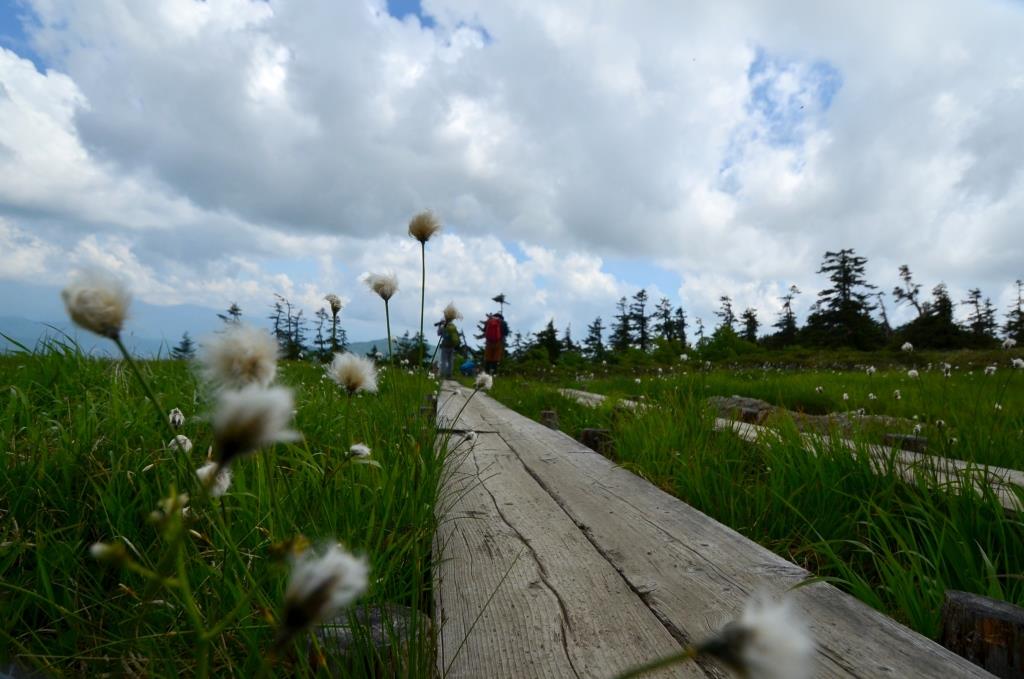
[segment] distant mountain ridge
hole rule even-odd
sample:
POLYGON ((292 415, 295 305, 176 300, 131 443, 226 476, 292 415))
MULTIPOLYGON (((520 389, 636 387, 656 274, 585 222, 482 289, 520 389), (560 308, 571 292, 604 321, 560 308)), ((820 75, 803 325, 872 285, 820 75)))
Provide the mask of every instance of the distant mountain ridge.
MULTIPOLYGON (((76 327, 69 322, 46 323, 15 316, 0 316, 0 353, 20 351, 22 346, 30 350, 37 350, 47 340, 66 341, 70 339, 77 343, 85 352, 103 356, 114 356, 117 350, 112 343, 76 327)), ((167 357, 172 347, 180 341, 180 337, 172 339, 138 336, 129 331, 122 339, 133 355, 147 358, 167 357)), ((384 355, 387 351, 387 338, 349 343, 347 350, 353 353, 365 355, 375 347, 384 355)), ((199 336, 190 332, 194 340, 199 340, 210 331, 205 329, 199 336)), ((214 327, 221 327, 219 320, 214 327)))

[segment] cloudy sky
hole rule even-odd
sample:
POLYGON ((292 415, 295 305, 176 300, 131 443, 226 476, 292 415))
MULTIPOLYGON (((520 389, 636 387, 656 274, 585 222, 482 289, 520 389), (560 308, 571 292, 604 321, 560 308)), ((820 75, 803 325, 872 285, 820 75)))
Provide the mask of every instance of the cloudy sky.
POLYGON ((403 285, 393 306, 399 329, 418 326, 419 249, 404 231, 410 215, 429 207, 444 221, 444 235, 428 244, 428 314, 434 316, 451 299, 472 318, 494 307, 488 298, 505 291, 513 329, 535 331, 552 317, 579 337, 596 314, 610 319, 616 299, 644 287, 711 323, 719 294, 731 294, 738 309, 753 305, 769 323, 791 282, 806 291, 797 306, 804 313, 824 281, 815 274, 825 250, 851 247, 869 258, 869 277, 887 292, 897 281, 897 265, 907 262, 926 288, 944 280, 957 296, 977 285, 1004 309, 1024 268, 1024 3, 1006 0, 883 0, 852 3, 565 0, 555 3, 494 0, 0 0, 0 314, 54 320, 56 293, 71 269, 96 265, 115 269, 147 305, 223 308, 235 300, 251 315, 264 316, 275 291, 314 311, 330 291, 348 300, 342 323, 356 340, 382 336, 382 308, 359 281, 369 271, 394 271, 403 285))

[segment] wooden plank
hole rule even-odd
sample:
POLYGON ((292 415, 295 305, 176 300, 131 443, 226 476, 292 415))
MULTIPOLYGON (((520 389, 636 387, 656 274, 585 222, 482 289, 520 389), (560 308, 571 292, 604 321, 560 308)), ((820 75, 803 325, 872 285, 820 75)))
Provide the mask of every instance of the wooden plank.
MULTIPOLYGON (((436 537, 435 599, 439 649, 438 672, 449 677, 606 677, 656 657, 679 651, 679 644, 603 556, 590 543, 562 509, 527 471, 520 460, 497 434, 479 434, 471 450, 450 455, 446 463, 448 473, 436 537)), ((697 665, 653 676, 707 676, 697 665)))
POLYGON ((474 390, 463 387, 455 381, 448 380, 443 382, 439 391, 437 410, 437 427, 439 431, 461 431, 494 432, 495 428, 481 418, 481 413, 479 409, 467 408, 467 403, 471 402, 474 397, 474 390))
MULTIPOLYGON (((1013 487, 1024 488, 1024 472, 994 466, 980 465, 957 459, 924 454, 881 445, 863 444, 847 439, 832 438, 818 434, 806 433, 801 435, 806 450, 812 453, 835 442, 853 451, 863 451, 870 454, 876 473, 888 473, 891 468, 907 483, 916 483, 923 478, 938 485, 956 486, 967 483, 980 492, 987 487, 997 496, 1002 506, 1009 511, 1020 512, 1024 507, 1021 496, 1013 487)), ((773 428, 717 417, 713 426, 720 431, 731 431, 744 440, 754 443, 779 438, 778 433, 773 428)), ((596 405, 603 402, 604 396, 576 390, 562 389, 561 393, 586 405, 596 405)))
MULTIPOLYGON (((700 640, 737 614, 754 592, 778 594, 809 578, 811 574, 594 453, 565 454, 558 446, 547 443, 539 432, 545 428, 522 417, 516 426, 518 437, 511 447, 535 479, 556 500, 603 556, 610 561, 678 640, 700 640)), ((788 594, 806 619, 818 646, 815 677, 925 677, 944 676, 985 677, 988 673, 824 582, 810 584, 788 594)), ((474 407, 486 409, 499 408, 491 398, 483 398, 474 407)))

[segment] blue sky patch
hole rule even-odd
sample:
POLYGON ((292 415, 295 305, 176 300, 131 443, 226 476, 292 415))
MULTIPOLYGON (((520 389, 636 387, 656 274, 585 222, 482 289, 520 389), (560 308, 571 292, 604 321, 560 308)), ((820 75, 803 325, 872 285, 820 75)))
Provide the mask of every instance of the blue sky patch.
POLYGON ((430 15, 423 12, 420 0, 387 0, 387 10, 390 15, 400 20, 412 14, 417 17, 421 25, 427 28, 432 28, 437 24, 430 15))

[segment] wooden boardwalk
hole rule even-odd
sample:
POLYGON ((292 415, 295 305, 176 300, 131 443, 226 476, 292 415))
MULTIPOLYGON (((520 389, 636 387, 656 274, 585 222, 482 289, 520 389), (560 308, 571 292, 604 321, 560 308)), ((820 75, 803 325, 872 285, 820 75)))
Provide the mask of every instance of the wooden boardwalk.
MULTIPOLYGON (((811 453, 836 442, 852 451, 862 450, 870 454, 876 473, 896 472, 907 483, 916 483, 920 480, 933 481, 938 485, 955 488, 964 483, 972 485, 980 491, 984 486, 996 495, 1004 509, 1018 513, 1023 509, 1021 489, 1024 489, 1024 472, 995 466, 980 465, 957 459, 902 450, 882 445, 862 444, 846 439, 834 439, 819 434, 803 433, 801 438, 807 451, 811 453)), ((778 433, 773 428, 722 418, 715 418, 715 429, 722 431, 731 431, 741 438, 752 443, 778 438, 778 433)), ((560 393, 582 404, 597 407, 607 398, 603 395, 572 389, 560 389, 560 393)), ((646 406, 629 400, 619 400, 620 404, 629 409, 646 406)))
MULTIPOLYGON (((563 433, 548 429, 479 394, 445 381, 438 401, 439 444, 448 446, 447 471, 435 543, 435 594, 439 673, 445 676, 488 679, 542 677, 612 677, 621 670, 679 650, 683 644, 703 638, 737 615, 752 593, 779 594, 810 577, 808 572, 774 554, 586 448, 563 433)), ((807 621, 818 646, 815 677, 986 677, 991 675, 829 585, 815 582, 788 594, 807 621)), ((649 677, 724 677, 730 674, 710 663, 689 663, 649 677)))

